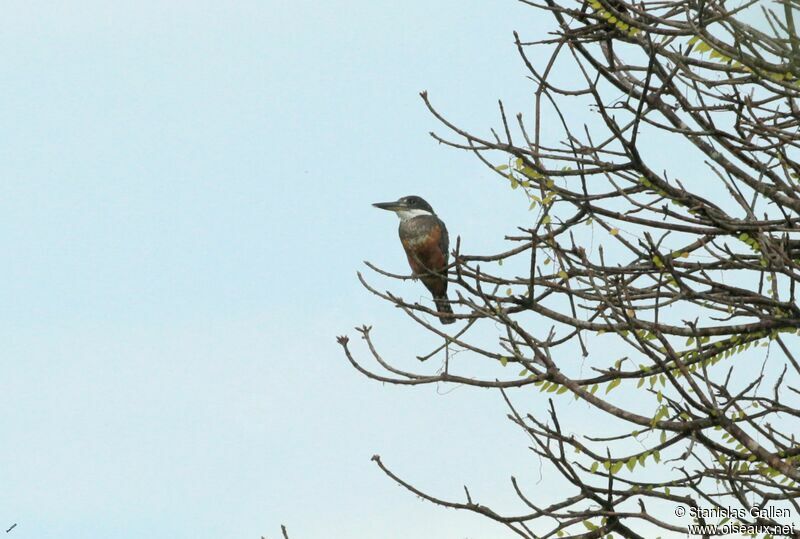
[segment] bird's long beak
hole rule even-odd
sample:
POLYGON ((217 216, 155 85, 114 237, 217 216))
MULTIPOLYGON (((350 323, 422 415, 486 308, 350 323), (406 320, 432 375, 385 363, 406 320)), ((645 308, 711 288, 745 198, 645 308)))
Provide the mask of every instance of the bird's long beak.
POLYGON ((403 202, 399 201, 373 203, 373 206, 377 208, 392 211, 403 210, 407 206, 403 202))

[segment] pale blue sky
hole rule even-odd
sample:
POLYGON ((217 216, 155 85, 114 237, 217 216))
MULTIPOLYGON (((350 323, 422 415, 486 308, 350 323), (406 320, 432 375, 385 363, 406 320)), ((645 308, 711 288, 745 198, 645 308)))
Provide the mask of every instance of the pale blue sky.
MULTIPOLYGON (((369 203, 414 193, 424 196, 473 252, 496 249, 502 236, 527 221, 527 202, 506 188, 470 155, 438 146, 426 133, 437 127, 417 96, 423 88, 456 121, 484 133, 497 124, 496 99, 503 98, 511 111, 531 112, 533 91, 512 44, 512 29, 532 37, 545 26, 541 13, 511 1, 353 2, 6 2, 0 24, 0 174, 0 242, 5 256, 0 271, 0 353, 3 360, 1 407, 0 527, 18 523, 13 535, 20 538, 275 538, 284 522, 294 538, 502 538, 503 528, 470 515, 437 509, 394 486, 368 459, 377 452, 399 473, 440 496, 461 500, 465 482, 479 501, 500 506, 514 499, 507 477, 514 472, 537 491, 538 461, 529 455, 526 438, 505 421, 499 394, 483 391, 389 387, 366 380, 347 365, 334 338, 362 323, 373 324, 378 342, 408 364, 435 341, 362 289, 354 276, 365 258, 403 274, 407 267, 396 238, 396 218, 373 209, 369 203)), ((391 284, 409 297, 424 296, 417 283, 391 284)), ((522 405, 541 405, 540 397, 521 396, 522 405)))

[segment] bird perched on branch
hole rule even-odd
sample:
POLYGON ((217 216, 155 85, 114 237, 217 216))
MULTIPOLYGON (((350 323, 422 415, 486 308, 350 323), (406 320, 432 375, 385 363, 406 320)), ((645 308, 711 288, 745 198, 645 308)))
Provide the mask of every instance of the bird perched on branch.
POLYGON ((437 216, 430 205, 419 196, 405 196, 394 202, 376 203, 372 205, 378 208, 395 212, 400 219, 399 236, 414 276, 420 279, 433 296, 441 323, 448 324, 455 321, 450 303, 447 297, 448 236, 446 226, 437 216))

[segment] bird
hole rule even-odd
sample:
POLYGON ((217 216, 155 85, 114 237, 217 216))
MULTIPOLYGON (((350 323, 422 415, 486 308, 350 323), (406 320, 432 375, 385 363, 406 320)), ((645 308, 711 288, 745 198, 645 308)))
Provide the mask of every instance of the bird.
POLYGON ((414 276, 420 279, 433 296, 440 322, 447 325, 456 321, 447 294, 448 281, 447 276, 449 238, 445 223, 437 216, 429 203, 419 196, 412 195, 403 197, 393 202, 381 202, 372 204, 377 208, 394 212, 400 218, 399 236, 414 276))

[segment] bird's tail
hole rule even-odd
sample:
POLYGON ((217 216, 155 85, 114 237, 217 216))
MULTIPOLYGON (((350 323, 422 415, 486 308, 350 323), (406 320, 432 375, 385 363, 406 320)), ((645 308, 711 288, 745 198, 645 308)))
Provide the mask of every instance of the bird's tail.
POLYGON ((446 296, 440 296, 434 298, 439 318, 442 324, 450 324, 455 322, 456 320, 454 316, 452 308, 448 299, 446 296))

